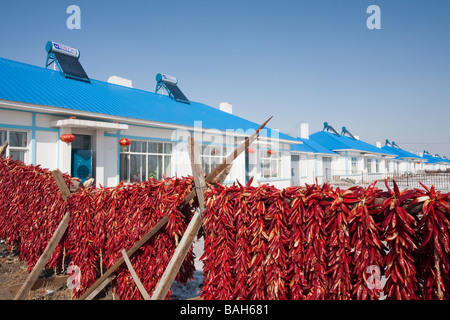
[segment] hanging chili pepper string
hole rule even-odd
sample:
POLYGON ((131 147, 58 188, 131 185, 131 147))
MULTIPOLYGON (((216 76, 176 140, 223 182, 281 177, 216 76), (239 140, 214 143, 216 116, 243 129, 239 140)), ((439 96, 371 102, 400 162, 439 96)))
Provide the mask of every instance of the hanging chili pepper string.
POLYGON ((419 299, 418 292, 418 281, 416 277, 416 267, 414 263, 414 257, 418 248, 417 238, 417 222, 415 218, 405 210, 404 204, 423 194, 416 189, 407 189, 400 191, 394 180, 393 183, 393 191, 386 185, 389 196, 382 204, 383 215, 385 219, 382 223, 382 227, 385 231, 384 240, 389 251, 384 259, 386 282, 384 290, 387 299, 395 299, 399 300, 406 299, 419 299))
MULTIPOLYGON (((392 189, 386 184, 387 191, 378 190, 374 184, 366 188, 334 189, 328 184, 280 189, 264 184, 254 188, 250 182, 246 185, 238 183, 228 186, 215 184, 205 191, 206 210, 199 235, 203 235, 205 246, 202 257, 204 277, 202 297, 206 299, 379 299, 382 292, 388 299, 450 299, 450 193, 441 193, 432 188, 399 190, 394 181, 392 189), (386 283, 382 289, 373 280, 373 270, 378 270, 375 275, 386 277, 386 283)), ((74 293, 78 297, 98 278, 101 270, 111 267, 121 256, 121 250, 130 248, 164 216, 169 213, 168 224, 129 258, 133 267, 146 289, 150 294, 162 275, 198 204, 194 201, 188 206, 179 207, 194 186, 192 177, 153 180, 131 185, 119 184, 116 188, 81 189, 64 202, 49 171, 38 166, 30 166, 3 157, 0 161, 0 238, 4 239, 10 249, 17 248, 30 271, 39 258, 65 212, 69 209, 72 215, 67 232, 52 255, 46 267, 50 269, 63 269, 65 264, 75 264, 81 269, 81 284, 74 293)), ((127 268, 123 266, 116 270, 113 290, 120 299, 142 299, 127 268)), ((194 269, 194 256, 191 248, 176 278, 183 283, 192 278, 194 269)), ((71 176, 63 175, 64 180, 69 185, 71 176)))

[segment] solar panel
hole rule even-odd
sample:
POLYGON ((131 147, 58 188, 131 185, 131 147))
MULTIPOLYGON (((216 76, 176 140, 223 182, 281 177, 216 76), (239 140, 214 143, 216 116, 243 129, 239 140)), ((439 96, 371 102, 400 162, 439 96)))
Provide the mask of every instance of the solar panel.
POLYGON ((72 56, 53 51, 53 54, 57 61, 62 71, 66 77, 74 78, 80 80, 90 82, 89 78, 85 71, 81 65, 77 57, 72 56))
POLYGON ((189 103, 189 101, 185 95, 183 93, 178 87, 176 84, 162 80, 163 83, 165 87, 173 97, 176 100, 180 102, 189 103))

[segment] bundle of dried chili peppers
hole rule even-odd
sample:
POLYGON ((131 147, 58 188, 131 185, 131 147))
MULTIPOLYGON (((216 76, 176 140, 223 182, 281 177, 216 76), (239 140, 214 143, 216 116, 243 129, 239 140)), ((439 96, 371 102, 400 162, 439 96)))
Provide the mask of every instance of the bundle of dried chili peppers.
POLYGON ((400 191, 394 181, 393 190, 387 186, 387 192, 377 188, 374 183, 366 188, 354 187, 344 190, 331 188, 328 184, 286 188, 281 191, 268 185, 253 187, 249 185, 216 186, 206 192, 207 208, 203 225, 205 230, 205 252, 203 256, 205 281, 202 293, 204 299, 381 299, 383 293, 387 299, 448 298, 449 272, 448 260, 449 240, 449 194, 440 194, 430 190, 407 189, 400 191), (407 213, 411 208, 424 202, 423 214, 407 213), (384 288, 382 282, 383 275, 386 280, 384 288), (419 243, 424 243, 419 251, 419 243), (418 277, 416 267, 420 271, 418 277))
MULTIPOLYGON (((66 242, 66 253, 72 258, 72 262, 80 267, 82 276, 81 288, 76 291, 76 295, 80 295, 96 281, 98 272, 109 268, 122 257, 121 251, 130 249, 137 242, 165 215, 169 215, 169 220, 165 227, 140 248, 130 259, 136 273, 147 291, 151 294, 166 268, 180 239, 184 233, 192 214, 190 206, 184 206, 182 212, 178 208, 192 188, 192 179, 167 178, 161 181, 149 180, 141 183, 126 186, 120 185, 114 188, 102 188, 94 191, 85 190, 70 198, 69 210, 73 210, 74 219, 71 219, 66 242)), ((126 266, 122 265, 117 271, 113 289, 120 299, 133 300, 142 298, 126 266)), ((177 280, 184 283, 193 276, 194 266, 194 256, 191 248, 177 276, 177 280)), ((171 297, 169 291, 167 298, 171 297)))
MULTIPOLYGON (((180 211, 179 206, 192 188, 192 178, 167 178, 161 181, 151 180, 142 183, 125 186, 120 185, 115 188, 82 189, 69 197, 67 203, 61 197, 50 171, 6 158, 0 158, 0 238, 6 240, 10 247, 17 246, 20 251, 20 258, 26 261, 30 272, 43 251, 67 210, 72 214, 67 231, 47 264, 47 268, 64 268, 64 264, 73 264, 79 267, 81 272, 80 287, 74 287, 74 295, 79 296, 96 280, 102 271, 112 266, 121 256, 121 251, 129 249, 163 217, 168 214, 170 220, 158 233, 131 257, 132 264, 141 281, 150 294, 162 275, 191 218, 193 208, 185 205, 180 211)), ((113 287, 120 299, 142 299, 126 266, 122 266, 116 272, 116 279, 113 287)), ((176 278, 179 282, 185 282, 194 275, 194 256, 191 248, 176 278)), ((70 184, 70 176, 63 174, 66 183, 70 184)))
POLYGON ((288 299, 288 290, 287 273, 285 269, 288 258, 286 247, 289 235, 286 225, 284 210, 288 208, 281 192, 272 186, 266 185, 257 188, 250 186, 251 180, 246 186, 235 184, 229 187, 221 186, 213 187, 205 193, 207 209, 204 214, 203 226, 205 231, 205 250, 201 259, 205 262, 204 271, 205 282, 202 296, 206 299, 288 299))
POLYGON ((444 194, 435 190, 433 186, 430 188, 422 185, 426 191, 425 195, 420 198, 423 203, 420 221, 418 225, 419 240, 420 246, 417 251, 416 262, 420 286, 420 294, 424 299, 431 300, 446 300, 450 299, 450 207, 449 203, 450 199, 450 193, 444 194))
POLYGON ((400 191, 394 180, 392 190, 386 182, 387 191, 388 196, 382 204, 382 213, 384 219, 381 225, 385 233, 384 240, 388 248, 388 252, 384 259, 384 264, 385 268, 384 272, 387 279, 384 291, 386 295, 386 299, 417 299, 418 282, 416 276, 417 272, 414 262, 414 257, 418 248, 417 235, 418 230, 416 218, 407 212, 404 206, 416 200, 423 193, 419 190, 415 189, 407 189, 400 191))
MULTIPOLYGON (((267 184, 252 186, 250 181, 246 186, 237 182, 230 186, 212 185, 205 193, 206 209, 201 233, 205 238, 202 298, 208 299, 379 299, 383 292, 386 299, 450 299, 450 193, 443 193, 431 188, 400 190, 394 180, 392 188, 385 182, 387 191, 376 188, 375 183, 367 187, 333 188, 328 184, 314 184, 280 190, 267 184), (382 275, 386 280, 383 288, 380 282, 382 275)), ((121 258, 121 251, 129 249, 164 216, 169 214, 169 222, 131 257, 131 263, 147 291, 151 294, 162 275, 191 218, 195 204, 179 207, 193 187, 193 178, 166 178, 160 181, 153 180, 131 185, 120 184, 114 188, 82 188, 64 203, 50 172, 37 166, 28 166, 8 158, 0 158, 0 238, 5 239, 10 248, 16 247, 31 270, 42 253, 64 214, 69 210, 72 214, 68 229, 48 263, 47 268, 62 268, 69 263, 76 265, 81 269, 81 283, 74 295, 80 295, 107 269, 121 258)), ((116 272, 113 289, 120 299, 142 299, 127 268, 124 264, 116 272)), ((194 256, 191 248, 176 279, 183 283, 193 276, 194 256)), ((68 185, 71 177, 65 174, 64 179, 68 185)))
POLYGON ((328 299, 339 300, 344 300, 351 299, 352 289, 351 265, 352 261, 351 253, 352 253, 349 219, 350 209, 350 205, 358 200, 358 189, 341 190, 338 188, 334 193, 328 193, 332 199, 329 206, 326 206, 326 216, 327 252, 328 267, 326 273, 329 279, 328 284, 329 290, 328 295, 328 299))
POLYGON ((354 192, 350 194, 350 198, 348 202, 353 206, 348 216, 349 231, 351 239, 350 243, 351 251, 352 299, 365 300, 376 300, 380 298, 381 291, 381 272, 383 269, 383 259, 386 249, 382 241, 382 230, 378 222, 382 218, 376 203, 376 200, 380 194, 380 190, 375 187, 375 182, 366 189, 359 187, 354 187, 354 192))
MULTIPOLYGON (((15 161, 10 158, 0 158, 0 238, 5 240, 11 250, 14 247, 18 248, 20 253, 20 259, 24 260, 28 266, 30 272, 45 249, 48 242, 52 236, 63 216, 65 211, 65 203, 61 196, 49 170, 44 169, 39 166, 26 165, 21 162, 15 161)), ((62 246, 58 246, 47 265, 48 268, 53 268, 59 260, 62 246)), ((67 175, 62 176, 68 185, 71 178, 67 175)))
POLYGON ((306 241, 303 228, 303 224, 305 212, 305 207, 306 189, 299 187, 291 187, 284 190, 283 194, 289 206, 289 210, 287 212, 287 225, 290 229, 290 235, 287 243, 288 257, 289 262, 286 269, 287 279, 289 282, 289 299, 298 300, 305 300, 305 291, 308 284, 305 277, 304 248, 306 241))

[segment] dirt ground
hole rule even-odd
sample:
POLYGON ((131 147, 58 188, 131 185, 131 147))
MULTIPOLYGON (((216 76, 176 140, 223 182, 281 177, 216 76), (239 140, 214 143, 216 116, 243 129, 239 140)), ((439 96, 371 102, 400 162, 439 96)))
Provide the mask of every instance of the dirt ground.
MULTIPOLYGON (((9 252, 6 245, 0 239, 0 300, 10 300, 14 299, 16 292, 25 281, 28 275, 26 263, 20 261, 18 252, 9 252)), ((198 270, 194 272, 194 278, 185 284, 180 284, 174 281, 172 288, 172 300, 183 300, 198 297, 200 294, 200 289, 203 283, 203 278, 201 269, 202 263, 198 260, 202 253, 203 245, 203 240, 197 240, 194 246, 194 250, 196 257, 195 264, 198 270)), ((74 292, 66 286, 66 278, 62 278, 59 284, 50 284, 31 291, 26 299, 29 300, 71 300, 74 292)), ((113 300, 117 299, 107 285, 107 287, 95 297, 95 300, 113 300)), ((45 279, 51 279, 55 277, 53 270, 44 270, 38 280, 45 279)), ((62 277, 66 275, 57 273, 56 277, 62 277)))
MULTIPOLYGON (((26 264, 22 261, 19 261, 18 252, 14 252, 10 253, 4 243, 0 243, 0 300, 10 300, 14 299, 15 294, 12 290, 16 285, 16 291, 24 282, 28 275, 26 264)), ((66 284, 62 283, 63 284, 46 285, 40 288, 30 291, 30 292, 26 299, 35 300, 68 300, 72 299, 72 290, 68 288, 66 284)), ((47 279, 54 276, 54 272, 46 269, 38 279, 47 279)), ((64 275, 56 275, 60 277, 64 275)))

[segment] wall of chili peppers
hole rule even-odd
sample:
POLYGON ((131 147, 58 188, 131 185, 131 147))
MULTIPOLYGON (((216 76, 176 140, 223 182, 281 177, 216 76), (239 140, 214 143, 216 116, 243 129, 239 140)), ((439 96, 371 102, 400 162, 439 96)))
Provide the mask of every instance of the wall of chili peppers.
POLYGON ((204 299, 379 299, 382 294, 384 299, 450 299, 450 193, 444 194, 431 188, 399 190, 396 185, 384 191, 376 188, 372 185, 367 188, 353 187, 345 190, 331 188, 328 184, 286 188, 282 191, 265 184, 258 187, 236 184, 232 186, 216 186, 206 192, 207 209, 203 224, 205 236, 205 251, 203 255, 205 281, 202 293, 204 299), (383 287, 375 281, 384 275, 387 280, 383 287))
MULTIPOLYGON (((379 299, 382 294, 387 299, 450 299, 450 193, 440 193, 431 188, 399 190, 396 185, 384 191, 375 187, 332 188, 328 184, 286 188, 281 190, 269 185, 252 186, 237 183, 231 186, 213 185, 205 194, 207 210, 204 214, 203 233, 205 237, 204 266, 204 284, 201 296, 206 299, 379 299), (383 274, 387 280, 381 289, 375 280, 383 274)), ((66 234, 48 263, 47 268, 63 269, 69 262, 81 267, 81 289, 73 293, 78 297, 108 268, 121 257, 121 250, 130 248, 166 214, 171 213, 167 226, 131 257, 132 264, 147 290, 151 294, 167 265, 188 224, 194 208, 186 206, 181 213, 178 208, 192 188, 192 178, 172 178, 113 188, 81 189, 64 203, 49 171, 36 166, 28 166, 10 159, 0 158, 0 238, 19 249, 21 258, 32 268, 43 251, 65 212, 70 209, 72 217, 66 234)), ((117 269, 113 288, 120 299, 142 299, 126 266, 117 269)), ((194 256, 191 249, 177 277, 181 283, 192 277, 194 269, 194 256)), ((64 175, 65 181, 69 184, 71 177, 64 175)))
MULTIPOLYGON (((182 236, 192 215, 192 208, 185 206, 182 213, 178 208, 192 188, 192 179, 168 178, 161 181, 147 181, 143 183, 113 188, 92 189, 92 188, 81 189, 64 202, 50 172, 37 166, 28 166, 7 158, 0 158, 0 239, 6 240, 10 248, 17 247, 20 253, 19 257, 28 264, 28 272, 32 270, 66 211, 72 213, 69 226, 64 237, 59 244, 46 267, 62 271, 69 263, 78 266, 81 272, 81 285, 73 294, 78 297, 93 284, 97 278, 120 258, 122 249, 128 250, 164 216, 170 214, 169 220, 165 227, 136 252, 131 258, 132 265, 144 286, 150 294, 162 275, 175 249, 177 243, 182 236)), ((113 283, 113 289, 120 299, 141 299, 141 296, 125 264, 115 271, 116 277, 113 283)), ((177 277, 178 281, 185 282, 194 275, 194 256, 191 248, 177 277)), ((63 175, 65 181, 69 186, 71 176, 63 175)))

